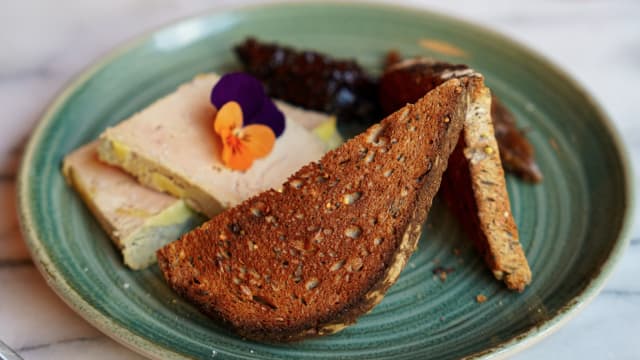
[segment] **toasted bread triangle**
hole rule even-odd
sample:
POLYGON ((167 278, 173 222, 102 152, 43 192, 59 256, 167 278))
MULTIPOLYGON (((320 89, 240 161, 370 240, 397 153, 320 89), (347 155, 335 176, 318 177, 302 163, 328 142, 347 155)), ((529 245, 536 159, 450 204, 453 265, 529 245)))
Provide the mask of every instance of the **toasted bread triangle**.
MULTIPOLYGON (((444 175, 441 193, 497 279, 504 281, 508 288, 522 292, 531 281, 532 276, 530 268, 519 240, 518 230, 511 209, 503 168, 503 164, 509 164, 512 170, 517 169, 520 175, 537 182, 542 178, 533 159, 533 148, 517 129, 511 116, 485 86, 477 86, 471 94, 470 106, 457 147, 449 159, 449 166, 444 175)), ((396 109, 405 103, 413 101, 424 93, 453 77, 470 77, 476 72, 467 66, 445 63, 426 58, 413 58, 393 63, 387 69, 381 80, 381 100, 386 111, 396 109)))
POLYGON ((459 142, 449 160, 449 166, 444 175, 441 191, 449 206, 459 219, 495 277, 505 283, 509 289, 522 292, 532 279, 532 273, 519 240, 519 232, 512 214, 506 182, 491 118, 491 93, 487 87, 477 88, 471 95, 471 103, 459 142))
POLYGON ((319 162, 309 164, 291 176, 281 191, 269 190, 213 218, 202 226, 158 251, 158 262, 168 284, 209 316, 224 323, 244 337, 264 341, 289 341, 337 332, 379 303, 390 286, 395 282, 415 248, 432 201, 437 191, 449 157, 458 140, 474 87, 482 86, 482 77, 450 79, 413 104, 409 104, 323 157, 319 162))

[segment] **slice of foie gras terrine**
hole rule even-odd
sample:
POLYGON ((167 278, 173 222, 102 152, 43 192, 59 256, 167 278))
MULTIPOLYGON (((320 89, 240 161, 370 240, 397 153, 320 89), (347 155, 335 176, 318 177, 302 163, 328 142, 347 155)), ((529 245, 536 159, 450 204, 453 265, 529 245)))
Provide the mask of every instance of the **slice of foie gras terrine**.
POLYGON ((217 214, 224 208, 233 206, 253 195, 270 188, 278 189, 289 176, 305 164, 319 159, 324 152, 324 145, 314 134, 297 123, 285 111, 286 126, 283 134, 277 138, 272 152, 267 156, 254 162, 250 169, 244 172, 231 170, 223 165, 220 157, 222 144, 213 130, 213 121, 216 110, 210 102, 211 89, 220 77, 214 74, 198 75, 193 81, 179 87, 176 91, 153 103, 147 108, 115 126, 106 130, 100 137, 98 152, 101 160, 121 168, 134 176, 143 184, 159 191, 163 191, 185 200, 190 207, 209 216, 217 214))
MULTIPOLYGON (((99 161, 97 154, 97 140, 74 151, 65 158, 63 165, 63 173, 68 183, 73 186, 115 244, 121 251, 125 265, 134 270, 143 269, 156 262, 155 251, 203 222, 205 217, 190 209, 183 200, 148 188, 140 184, 131 176, 120 169, 99 161)), ((302 110, 281 102, 276 102, 279 108, 293 120, 302 124, 320 138, 328 150, 340 144, 342 140, 336 129, 335 118, 316 112, 302 110)))
POLYGON ((92 142, 76 150, 64 158, 63 173, 68 183, 72 185, 107 233, 122 253, 124 262, 130 268, 136 270, 142 269, 156 262, 155 251, 167 243, 176 239, 202 222, 206 219, 187 207, 183 201, 174 197, 145 187, 137 183, 134 178, 119 169, 100 162, 97 157, 97 142, 92 142))

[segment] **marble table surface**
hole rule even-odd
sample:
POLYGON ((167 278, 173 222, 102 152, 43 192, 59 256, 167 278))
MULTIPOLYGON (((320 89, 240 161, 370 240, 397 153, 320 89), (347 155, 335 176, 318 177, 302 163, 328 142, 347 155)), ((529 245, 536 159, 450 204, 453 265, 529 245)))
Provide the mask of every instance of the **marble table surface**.
MULTIPOLYGON (((73 312, 49 289, 31 261, 20 234, 16 212, 16 171, 24 145, 46 105, 76 73, 120 43, 140 33, 179 18, 241 1, 119 0, 103 1, 61 0, 4 1, 0 15, 0 338, 26 359, 136 359, 140 357, 99 332, 73 312)), ((474 0, 433 1, 405 0, 405 4, 440 11, 489 26, 522 42, 545 55, 577 79, 603 106, 615 123, 628 147, 635 167, 634 180, 637 186, 640 166, 640 120, 636 108, 640 99, 640 1, 575 0, 522 2, 495 0, 482 3, 474 0)), ((515 355, 514 359, 640 359, 640 281, 640 214, 634 220, 631 243, 603 291, 569 323, 537 344, 515 355)))

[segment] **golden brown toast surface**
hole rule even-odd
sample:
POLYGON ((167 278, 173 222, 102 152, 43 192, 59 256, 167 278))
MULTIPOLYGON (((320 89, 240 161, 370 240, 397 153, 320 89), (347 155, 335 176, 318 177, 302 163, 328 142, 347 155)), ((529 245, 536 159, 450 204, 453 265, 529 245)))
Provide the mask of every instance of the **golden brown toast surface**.
POLYGON ((468 107, 472 87, 478 85, 474 79, 463 78, 447 81, 414 104, 406 106, 325 156, 318 162, 307 165, 290 177, 281 191, 269 190, 222 213, 200 227, 158 251, 158 261, 164 277, 172 288, 214 319, 221 321, 244 337, 265 341, 291 341, 338 331, 380 302, 388 288, 394 283, 415 248, 430 206, 437 191, 450 154, 457 142, 468 107))

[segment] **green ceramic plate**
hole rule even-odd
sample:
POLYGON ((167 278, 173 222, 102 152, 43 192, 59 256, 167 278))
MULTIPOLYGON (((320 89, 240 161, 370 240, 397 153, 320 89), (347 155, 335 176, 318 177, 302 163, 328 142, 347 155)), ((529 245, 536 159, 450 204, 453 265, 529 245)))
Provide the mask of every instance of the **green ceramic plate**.
POLYGON ((127 44, 80 75, 49 108, 30 141, 21 170, 19 200, 23 230, 35 262, 51 286, 76 311, 108 335, 139 352, 157 358, 318 358, 451 358, 502 355, 522 347, 549 333, 596 295, 626 243, 631 194, 628 170, 621 144, 599 107, 566 75, 530 51, 493 32, 440 15, 408 9, 375 5, 302 5, 282 4, 273 6, 225 10, 179 22, 127 44), (429 55, 457 62, 467 62, 485 74, 488 84, 513 112, 535 146, 545 181, 536 187, 507 177, 515 215, 534 276, 533 284, 522 294, 511 293, 496 281, 475 254, 445 208, 436 203, 421 243, 404 272, 382 303, 351 327, 337 335, 288 345, 267 345, 243 340, 203 316, 179 298, 164 283, 156 267, 139 273, 127 270, 105 234, 60 174, 62 156, 96 137, 106 127, 124 119, 198 73, 212 70, 223 72, 238 67, 230 48, 248 35, 345 57, 354 57, 373 71, 378 71, 385 51, 394 48, 408 55, 429 55), (444 283, 432 274, 436 265, 455 269, 444 283), (489 297, 482 305, 474 300, 479 293, 489 297), (433 51, 445 49, 449 56, 433 51))

